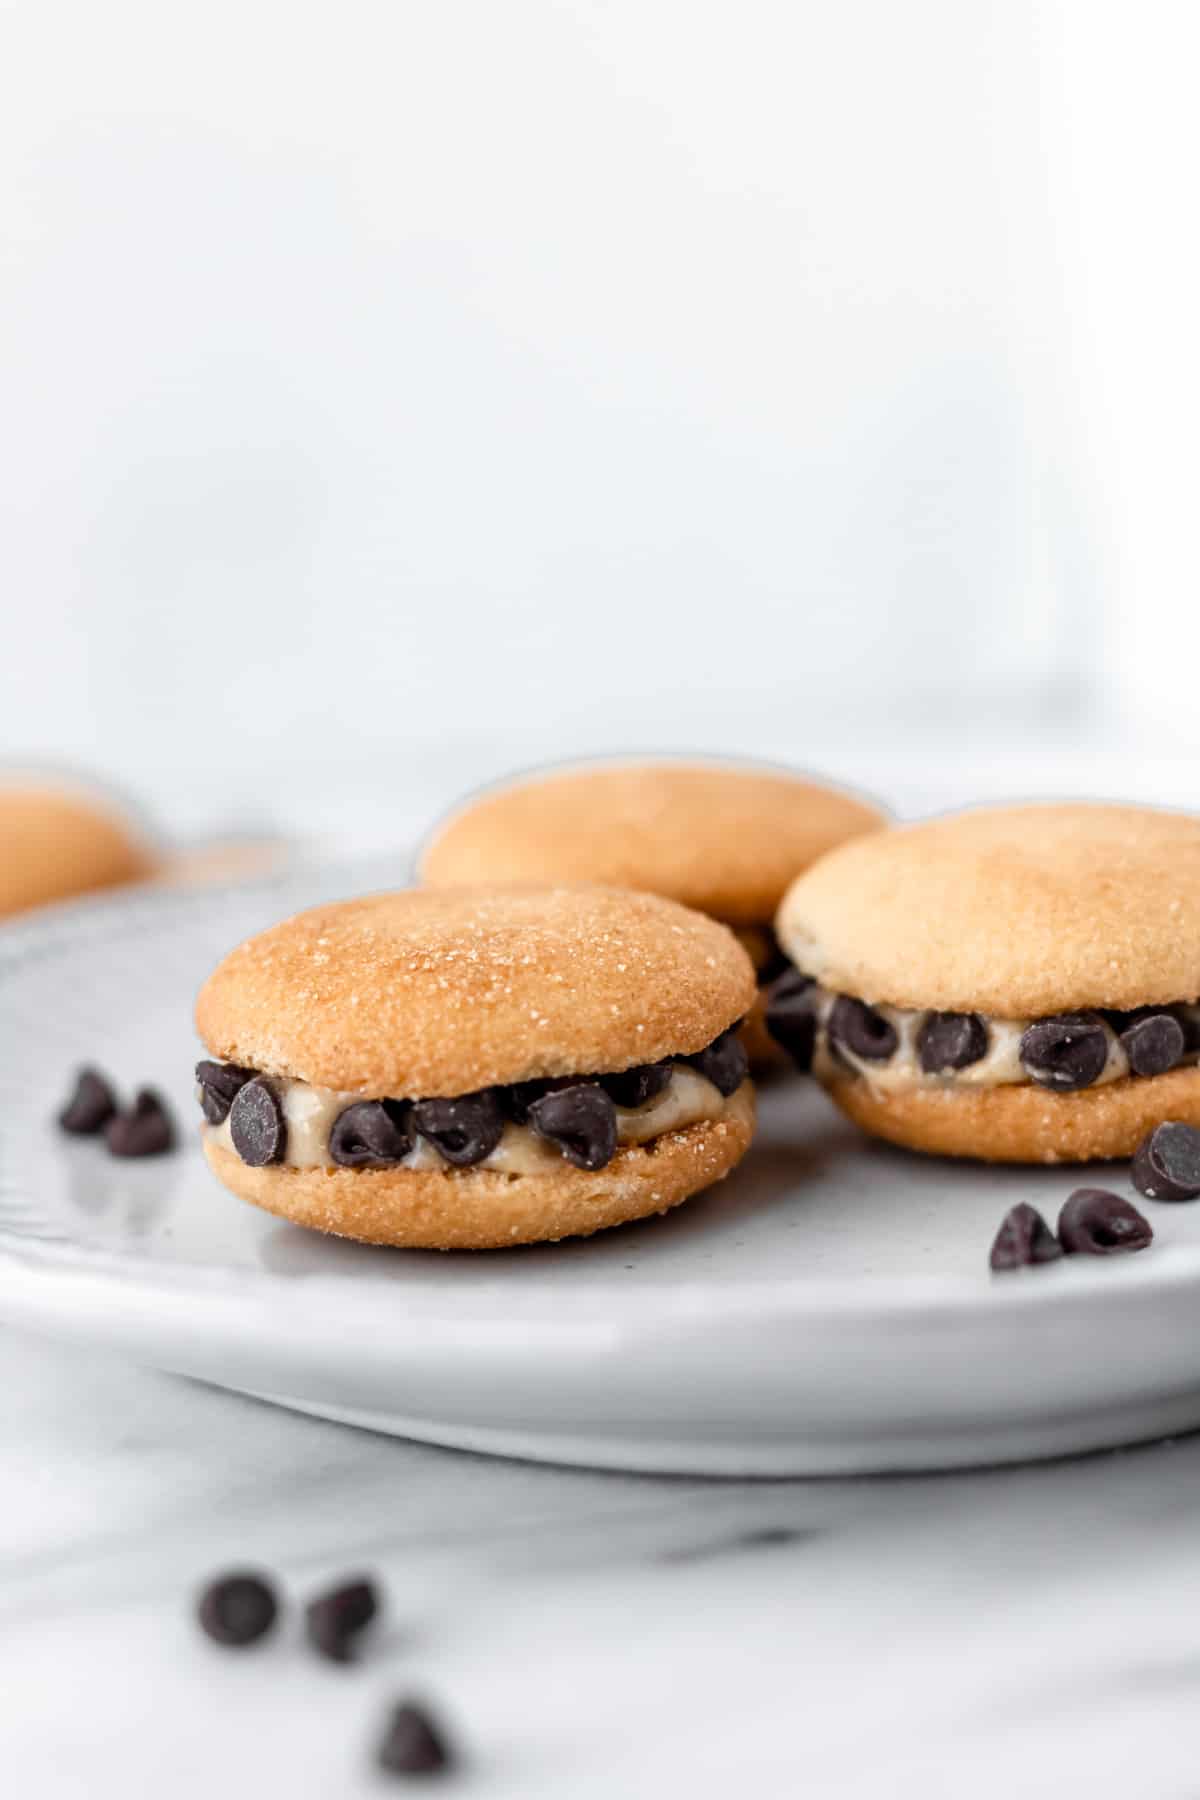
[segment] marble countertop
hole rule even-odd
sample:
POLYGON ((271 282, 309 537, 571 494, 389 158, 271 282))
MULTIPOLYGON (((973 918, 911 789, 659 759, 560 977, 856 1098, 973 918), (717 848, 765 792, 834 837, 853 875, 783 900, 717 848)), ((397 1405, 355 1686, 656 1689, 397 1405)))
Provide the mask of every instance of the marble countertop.
POLYGON ((463 1754, 462 1770, 438 1789, 513 1800, 624 1795, 1006 1796, 1074 1793, 1164 1800, 1200 1793, 1194 1744, 1200 1646, 1191 1582, 1200 1572, 1200 1437, 1052 1465, 921 1478, 747 1483, 595 1474, 472 1457, 353 1431, 78 1351, 0 1331, 0 1739, 5 1793, 40 1797, 247 1794, 331 1797, 404 1790, 371 1769, 371 1750, 392 1699, 417 1694, 435 1706, 463 1754), (336 1575, 370 1569, 387 1585, 388 1619, 353 1671, 318 1663, 300 1640, 295 1610, 270 1644, 242 1653, 217 1651, 193 1625, 189 1598, 204 1575, 247 1561, 277 1571, 296 1600, 336 1575))

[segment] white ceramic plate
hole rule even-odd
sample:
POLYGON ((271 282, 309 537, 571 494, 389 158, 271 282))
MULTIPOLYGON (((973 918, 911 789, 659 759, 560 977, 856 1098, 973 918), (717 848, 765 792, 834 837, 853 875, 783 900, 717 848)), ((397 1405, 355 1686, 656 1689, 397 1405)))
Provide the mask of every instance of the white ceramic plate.
MULTIPOLYGON (((1150 1205, 1158 1242, 1135 1258, 1083 1259, 1002 1278, 987 1274, 988 1244, 1006 1207, 1028 1197, 1052 1218, 1080 1172, 993 1170, 929 1161, 874 1145, 842 1122, 811 1083, 787 1081, 763 1096, 761 1135, 744 1167, 725 1183, 663 1219, 556 1246, 455 1256, 364 1248, 307 1233, 243 1206, 212 1181, 194 1138, 192 995, 214 962, 247 932, 321 899, 402 881, 404 869, 375 862, 308 871, 224 892, 148 895, 57 911, 0 937, 0 1318, 128 1352, 150 1364, 338 1419, 475 1450, 635 1469, 777 1474, 924 1468, 1049 1456, 1174 1432, 1200 1424, 1200 1207, 1150 1205), (65 1141, 51 1123, 79 1062, 94 1060, 123 1084, 158 1084, 175 1105, 187 1147, 172 1157, 121 1164, 94 1142, 65 1141)), ((1088 1175, 1129 1192, 1124 1167, 1088 1175)))

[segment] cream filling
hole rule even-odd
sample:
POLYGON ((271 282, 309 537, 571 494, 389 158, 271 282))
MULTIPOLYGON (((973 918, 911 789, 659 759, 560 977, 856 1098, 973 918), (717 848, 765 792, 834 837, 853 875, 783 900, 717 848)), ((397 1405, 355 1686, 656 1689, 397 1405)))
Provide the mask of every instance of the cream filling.
MULTIPOLYGON (((673 1063, 670 1080, 662 1093, 637 1108, 616 1107, 618 1146, 641 1145, 699 1122, 716 1122, 724 1117, 729 1103, 712 1083, 687 1064, 673 1063)), ((304 1169, 334 1167, 327 1151, 331 1129, 340 1112, 363 1099, 363 1095, 326 1089, 289 1078, 268 1078, 281 1105, 288 1132, 283 1166, 304 1169)), ((562 1164, 562 1152, 530 1128, 509 1123, 492 1155, 471 1167, 511 1174, 543 1174, 562 1164)), ((412 1152, 394 1167, 416 1170, 445 1170, 450 1166, 427 1140, 417 1136, 412 1152)), ((221 1125, 203 1127, 212 1140, 235 1154, 228 1115, 221 1125)))
MULTIPOLYGON (((818 1034, 814 1051, 813 1072, 822 1082, 844 1078, 847 1066, 866 1079, 874 1091, 883 1094, 916 1087, 933 1088, 951 1086, 986 1087, 1021 1084, 1036 1085, 1020 1061, 1019 1042, 1034 1019, 985 1019, 989 1041, 985 1055, 965 1068, 932 1073, 922 1069, 917 1049, 918 1034, 928 1012, 904 1010, 881 1004, 872 1008, 890 1023, 898 1036, 898 1048, 887 1061, 863 1058, 840 1044, 836 1056, 829 1043, 827 1025, 837 994, 818 988, 817 1011, 818 1034)), ((1103 1069, 1089 1087, 1099 1086, 1128 1076, 1131 1070, 1125 1051, 1108 1022, 1104 1021, 1108 1055, 1103 1069)), ((1196 1058, 1186 1056, 1178 1067, 1196 1058)))

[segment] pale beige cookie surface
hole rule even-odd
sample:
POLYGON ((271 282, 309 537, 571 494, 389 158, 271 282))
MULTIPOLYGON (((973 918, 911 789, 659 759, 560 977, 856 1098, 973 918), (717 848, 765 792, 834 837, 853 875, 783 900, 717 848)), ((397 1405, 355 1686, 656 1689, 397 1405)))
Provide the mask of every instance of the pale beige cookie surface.
POLYGON ((488 792, 465 804, 435 832, 421 859, 422 880, 440 886, 486 881, 595 882, 659 893, 736 925, 768 925, 789 881, 833 846, 887 823, 878 806, 818 780, 763 766, 666 759, 626 763, 580 765, 541 773, 488 792))
POLYGON ((410 1170, 250 1168, 211 1138, 205 1145, 206 1157, 221 1182, 239 1197, 298 1225, 369 1243, 444 1250, 500 1248, 591 1233, 665 1212, 726 1176, 747 1151, 754 1129, 754 1093, 748 1082, 730 1099, 722 1120, 670 1133, 651 1146, 622 1149, 604 1169, 586 1172, 566 1164, 549 1175, 514 1176, 483 1169, 410 1170))
POLYGON ((793 962, 827 988, 877 1004, 988 1014, 1002 1018, 1043 1016, 1078 1008, 1131 1008, 1195 1000, 1200 994, 1200 818, 1147 808, 1078 803, 975 810, 863 837, 832 852, 792 884, 776 917, 777 936, 793 962))
POLYGON ((501 1083, 623 1068, 698 1051, 751 1008, 756 990, 751 964, 728 930, 711 920, 656 896, 596 888, 484 888, 472 890, 408 890, 325 905, 295 916, 247 941, 226 958, 200 991, 196 1026, 211 1054, 225 1061, 368 1097, 454 1095, 501 1083))
POLYGON ((0 786, 0 915, 9 915, 58 900, 148 878, 156 863, 148 845, 139 839, 136 829, 100 799, 68 787, 0 786))

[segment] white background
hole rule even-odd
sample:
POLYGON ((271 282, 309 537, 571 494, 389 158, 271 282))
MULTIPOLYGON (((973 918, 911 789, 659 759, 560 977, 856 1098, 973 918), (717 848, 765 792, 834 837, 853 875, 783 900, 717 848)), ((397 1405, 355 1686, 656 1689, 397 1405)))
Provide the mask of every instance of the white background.
POLYGON ((0 6, 0 571, 8 652, 0 660, 0 753, 72 756, 186 813, 189 794, 275 796, 295 815, 312 774, 387 783, 493 774, 498 762, 595 747, 701 742, 796 756, 877 740, 951 754, 968 730, 1003 743, 1195 740, 1194 331, 1195 24, 1186 8, 1020 0, 740 0, 737 6, 669 0, 344 0, 328 3, 10 0, 0 6))

